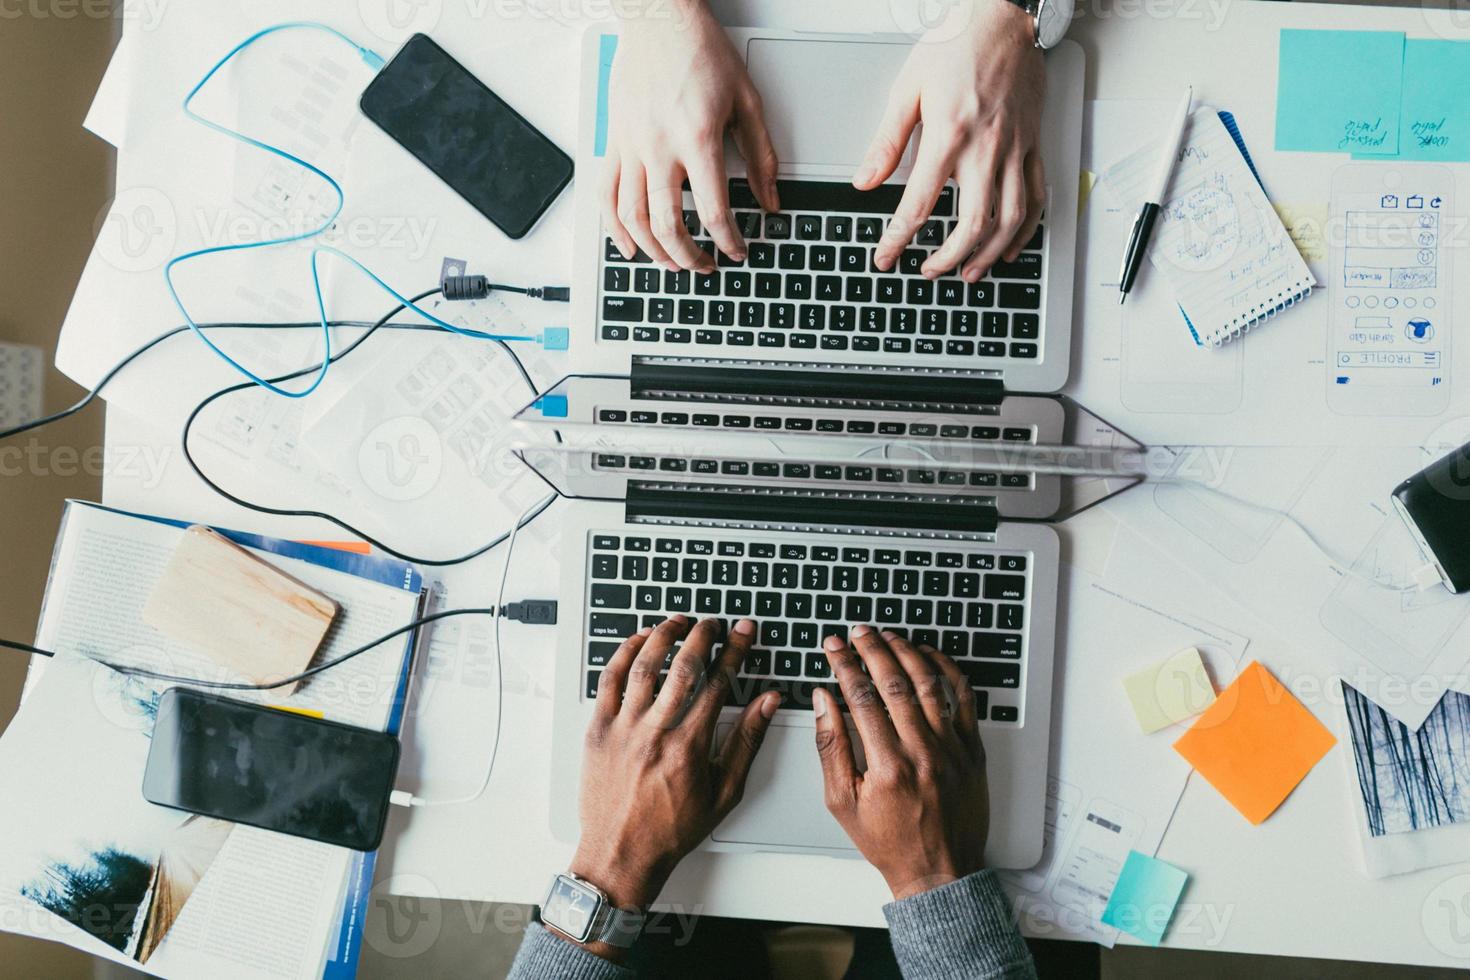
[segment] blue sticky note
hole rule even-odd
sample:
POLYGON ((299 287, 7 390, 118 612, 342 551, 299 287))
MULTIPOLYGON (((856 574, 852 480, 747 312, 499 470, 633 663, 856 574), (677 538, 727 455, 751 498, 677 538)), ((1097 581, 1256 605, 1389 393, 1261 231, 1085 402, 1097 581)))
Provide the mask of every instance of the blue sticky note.
POLYGON ((1159 944, 1171 918, 1188 877, 1186 872, 1168 863, 1136 851, 1130 851, 1100 921, 1155 946, 1159 944))
POLYGON ((1437 39, 1406 41, 1404 57, 1399 154, 1400 159, 1445 162, 1470 162, 1470 43, 1437 39))
POLYGON ((611 70, 618 42, 618 36, 613 34, 604 34, 599 39, 598 87, 596 98, 594 144, 594 155, 599 158, 605 156, 608 133, 609 89, 611 70))
POLYGON ((1398 32, 1283 29, 1280 33, 1275 148, 1283 151, 1342 152, 1375 156, 1396 154, 1399 150, 1401 82, 1404 64, 1404 35, 1398 32))

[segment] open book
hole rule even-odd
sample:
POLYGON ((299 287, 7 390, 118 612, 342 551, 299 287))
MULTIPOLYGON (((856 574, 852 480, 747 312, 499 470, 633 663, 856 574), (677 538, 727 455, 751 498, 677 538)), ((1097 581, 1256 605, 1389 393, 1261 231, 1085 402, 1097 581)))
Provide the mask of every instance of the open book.
MULTIPOLYGON (((54 661, 34 660, 20 711, 0 742, 0 777, 7 787, 0 821, 0 925, 11 931, 51 939, 162 977, 224 976, 257 980, 311 980, 354 976, 375 856, 152 805, 142 798, 141 783, 158 697, 170 685, 115 671, 92 657, 193 677, 232 681, 216 663, 176 646, 143 622, 141 612, 186 525, 70 501, 55 550, 36 645, 59 654, 54 661)), ((222 532, 263 559, 336 600, 342 609, 314 662, 338 655, 409 622, 422 606, 419 573, 402 562, 245 534, 222 532)), ((397 732, 403 715, 413 651, 412 631, 307 681, 280 704, 349 724, 397 732)), ((228 692, 237 699, 276 703, 268 694, 228 692)))

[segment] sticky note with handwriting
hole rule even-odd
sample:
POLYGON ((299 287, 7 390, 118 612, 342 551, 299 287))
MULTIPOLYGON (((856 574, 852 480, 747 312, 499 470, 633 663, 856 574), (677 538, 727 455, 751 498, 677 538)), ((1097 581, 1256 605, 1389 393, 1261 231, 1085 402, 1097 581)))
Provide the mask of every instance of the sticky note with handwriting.
POLYGON ((1173 748, 1253 824, 1259 824, 1270 816, 1337 740, 1260 662, 1252 662, 1176 742, 1173 748))
POLYGON ((1280 32, 1275 149, 1289 151, 1344 152, 1365 155, 1394 155, 1399 152, 1401 79, 1404 67, 1404 36, 1400 32, 1284 29, 1280 32))
POLYGON ((1404 57, 1399 154, 1400 159, 1446 162, 1470 162, 1470 43, 1437 39, 1427 40, 1406 41, 1404 57))

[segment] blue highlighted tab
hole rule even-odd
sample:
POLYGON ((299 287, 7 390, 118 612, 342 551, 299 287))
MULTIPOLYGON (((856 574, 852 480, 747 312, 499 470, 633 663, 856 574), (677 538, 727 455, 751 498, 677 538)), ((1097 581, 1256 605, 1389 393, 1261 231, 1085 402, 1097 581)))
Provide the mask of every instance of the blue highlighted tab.
POLYGON ((1400 96, 1404 62, 1404 36, 1401 32, 1283 29, 1280 33, 1275 146, 1278 151, 1340 152, 1376 156, 1391 156, 1399 152, 1400 96))
POLYGON ((610 75, 614 56, 618 42, 618 36, 613 34, 605 34, 600 37, 598 76, 595 116, 594 156, 600 158, 605 156, 608 132, 608 115, 610 75))
POLYGON ((539 408, 543 416, 547 418, 566 418, 568 414, 568 400, 566 395, 549 394, 541 397, 534 403, 535 407, 539 408))

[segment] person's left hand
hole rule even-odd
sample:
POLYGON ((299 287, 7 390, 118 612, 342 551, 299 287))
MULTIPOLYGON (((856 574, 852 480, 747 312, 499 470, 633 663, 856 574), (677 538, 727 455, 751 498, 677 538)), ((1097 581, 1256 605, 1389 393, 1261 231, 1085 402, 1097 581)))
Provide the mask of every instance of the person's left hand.
POLYGON ((716 754, 710 753, 717 722, 755 634, 755 623, 743 619, 730 630, 719 656, 710 662, 711 647, 720 637, 720 621, 706 618, 690 628, 687 618, 677 615, 650 632, 646 630, 624 641, 600 676, 594 716, 586 736, 580 803, 581 839, 569 870, 602 889, 619 908, 644 907, 652 903, 678 862, 704 839, 741 799, 749 770, 781 698, 770 692, 751 702, 716 754), (684 640, 673 659, 662 687, 655 696, 655 683, 674 644, 684 640))
POLYGON ((1022 9, 1004 0, 976 0, 952 6, 950 17, 918 41, 894 85, 884 117, 852 184, 863 190, 875 189, 895 171, 918 123, 923 125, 912 173, 894 217, 874 251, 875 267, 887 271, 929 218, 945 182, 952 177, 959 187, 957 227, 922 265, 922 274, 932 279, 960 268, 964 280, 975 283, 1000 258, 1013 261, 1038 227, 1046 196, 1039 142, 1040 124, 1045 88, 1043 53, 1035 46, 1034 19, 1022 9))

